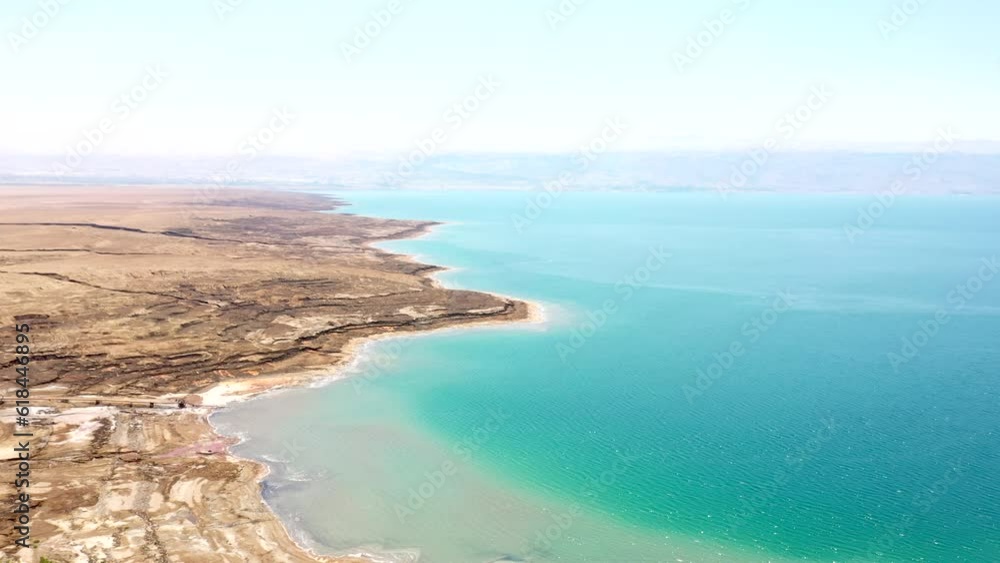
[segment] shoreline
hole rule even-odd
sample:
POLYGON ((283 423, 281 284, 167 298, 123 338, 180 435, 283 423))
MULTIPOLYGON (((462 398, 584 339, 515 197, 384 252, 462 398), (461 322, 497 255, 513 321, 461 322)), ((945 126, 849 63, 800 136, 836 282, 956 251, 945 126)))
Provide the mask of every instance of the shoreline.
MULTIPOLYGON (((492 327, 514 327, 518 325, 544 326, 547 321, 546 308, 540 303, 487 291, 471 290, 525 306, 513 318, 464 321, 403 333, 389 331, 351 338, 342 348, 340 360, 326 368, 320 368, 298 373, 220 382, 198 394, 203 400, 201 418, 215 436, 226 443, 225 455, 242 462, 254 464, 262 468, 256 481, 261 503, 266 507, 284 531, 288 539, 316 561, 333 561, 341 557, 359 558, 372 563, 395 563, 395 559, 384 559, 373 553, 361 552, 338 555, 323 555, 297 538, 290 527, 268 502, 263 493, 265 480, 272 473, 271 462, 241 456, 232 452, 233 448, 244 443, 249 438, 239 435, 228 435, 220 431, 212 421, 212 416, 234 404, 265 398, 269 395, 283 391, 319 388, 354 377, 345 372, 365 359, 365 347, 384 340, 414 338, 458 330, 482 329, 492 327)), ((362 246, 424 268, 418 275, 432 282, 435 287, 446 289, 465 289, 444 287, 436 274, 457 270, 455 268, 422 262, 415 255, 396 253, 374 246, 382 242, 416 239, 431 233, 436 227, 447 223, 428 222, 420 226, 400 233, 400 236, 380 237, 362 242, 362 246)))
MULTIPOLYGON (((321 387, 352 377, 341 373, 363 358, 363 347, 383 340, 416 338, 454 331, 496 328, 515 328, 521 324, 526 331, 530 327, 544 327, 550 320, 543 305, 535 302, 519 301, 526 307, 517 317, 504 320, 486 318, 481 320, 463 321, 412 331, 389 331, 350 338, 341 351, 341 358, 327 367, 310 369, 302 372, 234 379, 215 383, 210 388, 194 393, 204 401, 193 409, 223 409, 233 404, 264 397, 269 394, 288 390, 321 387)), ((477 292, 505 299, 518 299, 500 294, 477 290, 477 292)), ((176 394, 162 395, 162 400, 174 401, 183 397, 176 394)))
POLYGON ((294 373, 229 380, 215 383, 210 387, 195 393, 201 397, 216 400, 202 403, 204 407, 224 408, 230 404, 249 400, 282 390, 325 385, 348 378, 339 374, 358 358, 359 349, 369 343, 385 339, 414 337, 440 333, 451 330, 526 325, 541 327, 551 320, 544 304, 490 291, 463 288, 447 287, 435 276, 442 273, 458 271, 458 268, 422 262, 417 256, 389 251, 374 246, 382 242, 417 239, 433 232, 434 228, 448 223, 429 221, 415 228, 401 231, 398 236, 378 237, 361 242, 361 246, 422 268, 417 275, 427 280, 436 288, 448 290, 465 290, 491 296, 523 306, 523 310, 516 312, 509 318, 462 319, 456 322, 412 331, 388 331, 353 337, 341 349, 342 358, 328 366, 294 373), (226 387, 238 387, 227 391, 226 387), (278 380, 273 383, 265 383, 271 380, 278 380))
MULTIPOLYGON (((13 189, 4 207, 18 222, 0 222, 11 248, 0 249, 7 266, 0 274, 14 297, 10 315, 31 325, 37 374, 32 387, 32 417, 49 430, 33 452, 33 548, 18 550, 7 531, 3 554, 27 561, 42 556, 61 561, 116 560, 189 560, 369 563, 380 556, 322 556, 264 501, 269 463, 235 455, 232 450, 241 437, 219 433, 210 416, 232 403, 288 389, 322 386, 355 374, 371 343, 387 337, 412 337, 437 331, 545 322, 542 305, 478 291, 445 288, 434 274, 448 269, 375 247, 378 242, 423 236, 439 223, 360 216, 344 212, 347 202, 332 195, 236 189, 207 194, 195 189, 145 187, 141 198, 129 197, 134 191, 117 187, 13 189)), ((13 452, 16 415, 10 402, 0 412, 0 440, 13 452)), ((9 496, 15 490, 10 483, 0 488, 9 496)))

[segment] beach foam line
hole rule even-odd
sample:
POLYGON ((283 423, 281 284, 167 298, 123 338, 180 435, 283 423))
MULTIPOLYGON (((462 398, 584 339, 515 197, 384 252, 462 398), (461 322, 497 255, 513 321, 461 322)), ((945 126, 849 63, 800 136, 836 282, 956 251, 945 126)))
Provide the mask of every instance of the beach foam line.
MULTIPOLYGON (((385 332, 350 339, 341 350, 339 361, 327 368, 310 370, 291 374, 222 381, 199 394, 202 399, 201 411, 203 420, 212 428, 213 433, 223 439, 237 437, 225 449, 226 455, 258 464, 264 469, 258 480, 262 490, 262 501, 276 517, 290 540, 310 555, 319 559, 328 556, 318 552, 319 545, 305 530, 294 525, 294 520, 280 513, 269 504, 263 492, 265 482, 272 474, 277 463, 235 455, 232 449, 248 440, 248 434, 239 432, 225 434, 212 421, 212 414, 229 405, 287 390, 320 387, 351 377, 350 373, 369 359, 375 344, 386 339, 413 339, 453 330, 492 329, 518 327, 523 330, 526 326, 545 327, 547 322, 546 307, 540 303, 491 292, 467 289, 492 295, 502 300, 523 303, 527 308, 527 315, 521 319, 495 319, 473 320, 454 326, 445 326, 405 333, 385 332)), ((418 563, 421 551, 415 548, 387 551, 380 548, 357 547, 350 551, 333 555, 361 558, 377 563, 418 563)), ((429 224, 401 235, 378 241, 367 241, 364 245, 375 249, 377 243, 419 237, 429 233, 436 224, 429 224)), ((444 287, 435 276, 453 268, 441 267, 427 278, 437 287, 444 287)), ((407 254, 396 253, 405 260, 425 265, 407 254)))

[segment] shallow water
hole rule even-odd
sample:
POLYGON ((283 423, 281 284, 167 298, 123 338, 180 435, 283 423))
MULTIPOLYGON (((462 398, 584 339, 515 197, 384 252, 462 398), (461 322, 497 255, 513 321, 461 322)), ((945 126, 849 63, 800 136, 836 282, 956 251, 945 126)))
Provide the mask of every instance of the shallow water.
POLYGON ((420 553, 422 562, 455 563, 506 560, 555 561, 1000 561, 1000 447, 995 430, 1000 416, 1000 279, 987 280, 983 261, 1000 253, 1000 201, 977 198, 902 198, 852 243, 844 229, 872 199, 862 197, 759 195, 721 199, 714 194, 566 193, 536 215, 525 205, 535 197, 521 192, 350 192, 351 213, 448 221, 427 237, 382 245, 458 269, 440 275, 445 284, 518 296, 544 303, 551 318, 545 327, 481 328, 371 342, 353 369, 357 376, 322 388, 290 391, 241 404, 213 417, 219 428, 248 436, 236 453, 270 460, 267 501, 305 538, 323 550, 340 552, 360 546, 420 553))

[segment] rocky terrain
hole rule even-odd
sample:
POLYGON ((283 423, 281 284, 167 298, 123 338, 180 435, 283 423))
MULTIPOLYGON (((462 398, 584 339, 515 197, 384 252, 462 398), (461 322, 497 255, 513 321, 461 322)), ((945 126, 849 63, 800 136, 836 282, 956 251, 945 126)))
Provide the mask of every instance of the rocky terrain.
MULTIPOLYGON (((526 318, 527 305, 494 295, 443 289, 428 276, 437 269, 367 246, 372 241, 417 235, 432 224, 322 212, 337 204, 321 196, 282 192, 158 187, 23 187, 0 188, 0 311, 6 336, 0 366, 4 371, 0 458, 14 459, 14 324, 31 325, 30 383, 34 437, 32 453, 32 549, 15 550, 13 524, 0 527, 2 552, 28 562, 43 556, 56 561, 317 561, 293 543, 260 498, 262 466, 227 455, 226 444, 211 432, 200 397, 223 387, 245 393, 301 382, 343 361, 354 339, 397 331, 423 330, 465 323, 526 318)), ((13 506, 14 488, 5 476, 0 492, 13 506)), ((16 463, 7 461, 11 477, 16 463)))

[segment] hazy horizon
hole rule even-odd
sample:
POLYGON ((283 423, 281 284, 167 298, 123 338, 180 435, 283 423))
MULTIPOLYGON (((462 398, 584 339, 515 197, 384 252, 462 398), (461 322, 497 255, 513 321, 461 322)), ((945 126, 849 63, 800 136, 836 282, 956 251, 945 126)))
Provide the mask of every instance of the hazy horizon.
POLYGON ((634 191, 715 190, 722 196, 742 191, 774 191, 799 193, 938 194, 1000 195, 1000 155, 957 152, 944 143, 941 153, 931 145, 927 152, 866 153, 846 151, 822 151, 766 154, 757 149, 723 152, 680 151, 671 153, 642 152, 590 154, 584 152, 552 154, 508 153, 474 153, 439 155, 412 161, 405 157, 379 156, 322 159, 265 155, 251 158, 247 155, 185 159, 165 157, 112 157, 96 154, 63 173, 53 172, 52 166, 65 166, 64 160, 43 156, 0 156, 0 184, 170 184, 211 185, 216 187, 259 186, 348 189, 511 189, 529 191, 623 190, 634 191))

